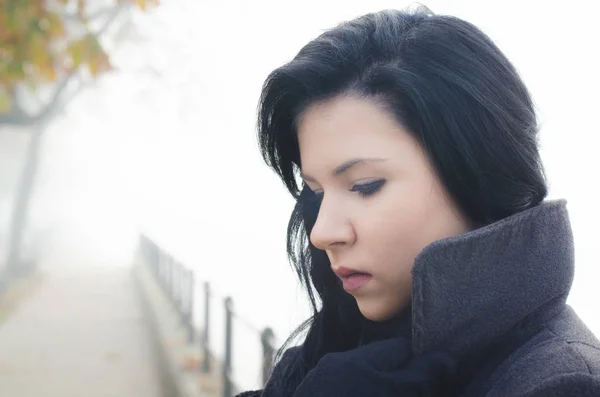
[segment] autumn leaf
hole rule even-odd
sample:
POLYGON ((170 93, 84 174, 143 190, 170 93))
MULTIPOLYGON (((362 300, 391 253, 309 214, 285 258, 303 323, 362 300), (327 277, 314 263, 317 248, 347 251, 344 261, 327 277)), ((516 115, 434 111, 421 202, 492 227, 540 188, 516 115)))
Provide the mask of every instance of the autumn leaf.
POLYGON ((85 44, 83 40, 76 40, 69 45, 67 51, 72 60, 72 67, 75 69, 79 67, 84 61, 86 49, 85 48, 85 44))
POLYGON ((108 56, 103 52, 95 54, 95 56, 90 60, 88 64, 90 72, 92 76, 96 76, 100 73, 104 73, 111 70, 111 65, 108 56))
POLYGON ((65 34, 65 29, 62 21, 60 17, 57 13, 53 12, 49 12, 46 16, 48 23, 48 31, 51 37, 63 37, 65 34))
POLYGON ((29 54, 29 59, 34 65, 39 67, 48 63, 49 59, 49 55, 47 49, 47 44, 46 39, 43 33, 34 32, 31 35, 27 46, 29 54))
POLYGON ((5 113, 10 112, 11 108, 11 100, 9 92, 4 88, 0 86, 0 113, 5 113))
POLYGON ((11 85, 25 78, 25 74, 24 65, 21 63, 15 62, 11 62, 8 66, 5 72, 7 77, 7 83, 11 85))
POLYGON ((148 0, 136 0, 138 5, 141 10, 146 10, 147 6, 148 6, 147 1, 148 0))
POLYGON ((46 80, 55 81, 56 81, 57 77, 57 75, 56 71, 53 67, 49 66, 45 66, 41 68, 40 69, 41 74, 46 80))

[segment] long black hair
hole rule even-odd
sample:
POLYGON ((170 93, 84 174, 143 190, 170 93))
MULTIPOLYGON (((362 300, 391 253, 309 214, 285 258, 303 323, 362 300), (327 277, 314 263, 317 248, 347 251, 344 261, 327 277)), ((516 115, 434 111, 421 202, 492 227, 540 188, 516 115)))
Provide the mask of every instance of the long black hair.
POLYGON ((272 72, 264 83, 258 110, 258 138, 263 159, 280 177, 296 202, 288 227, 287 252, 312 304, 313 314, 289 339, 307 331, 300 353, 286 371, 285 380, 287 389, 292 390, 325 353, 357 347, 365 318, 360 313, 354 298, 344 292, 332 271, 326 253, 310 244, 309 236, 318 214, 319 206, 311 191, 296 179, 301 166, 297 135, 297 119, 309 105, 341 95, 348 95, 374 100, 421 143, 447 192, 474 225, 485 225, 536 205, 547 196, 547 186, 538 148, 538 125, 533 102, 529 93, 514 67, 492 41, 477 27, 456 17, 436 15, 425 7, 407 11, 389 10, 368 14, 328 30, 302 48, 293 60, 272 72))

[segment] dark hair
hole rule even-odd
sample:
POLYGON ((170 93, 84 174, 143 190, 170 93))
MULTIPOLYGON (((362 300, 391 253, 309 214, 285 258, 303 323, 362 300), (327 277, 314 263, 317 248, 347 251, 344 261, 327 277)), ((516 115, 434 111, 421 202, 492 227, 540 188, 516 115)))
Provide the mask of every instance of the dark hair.
POLYGON ((290 338, 308 329, 300 354, 287 371, 288 388, 292 390, 325 353, 355 348, 360 338, 362 317, 353 298, 344 292, 332 271, 326 254, 310 243, 309 236, 318 214, 318 203, 310 200, 312 192, 305 186, 301 189, 295 177, 301 166, 296 127, 299 115, 311 104, 341 95, 348 95, 375 100, 421 143, 448 194, 475 225, 485 225, 536 205, 547 196, 547 186, 538 148, 538 126, 533 103, 529 93, 514 67, 492 41, 474 25, 452 16, 437 15, 422 7, 412 11, 389 10, 368 14, 328 30, 302 48, 294 59, 271 73, 264 84, 259 106, 258 135, 262 155, 267 163, 281 178, 297 201, 288 226, 288 255, 308 293, 315 313, 290 338))

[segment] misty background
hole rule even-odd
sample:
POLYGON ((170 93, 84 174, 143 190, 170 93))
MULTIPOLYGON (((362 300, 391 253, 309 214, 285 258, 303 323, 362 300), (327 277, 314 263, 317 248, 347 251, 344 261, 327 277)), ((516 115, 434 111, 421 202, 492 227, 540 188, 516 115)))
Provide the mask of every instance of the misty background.
MULTIPOLYGON (((103 39, 116 69, 83 86, 71 102, 45 125, 22 252, 47 272, 56 267, 120 267, 130 265, 141 231, 196 271, 198 279, 209 280, 218 294, 232 296, 236 308, 255 328, 272 327, 280 344, 309 314, 306 299, 287 260, 285 248, 286 228, 294 203, 278 177, 263 164, 256 141, 256 107, 262 83, 271 71, 291 59, 305 43, 339 22, 373 11, 410 5, 408 1, 227 1, 167 1, 145 12, 135 12, 128 21, 117 25, 103 39)), ((598 246, 600 215, 598 206, 599 136, 597 117, 600 61, 596 50, 599 28, 589 0, 568 2, 441 0, 422 2, 435 12, 452 14, 474 23, 492 38, 519 70, 539 109, 543 158, 551 185, 550 198, 567 198, 575 237, 576 275, 569 302, 596 335, 600 335, 598 246)), ((11 214, 30 139, 27 127, 0 126, 0 267, 6 256, 11 214)), ((239 371, 240 382, 252 386, 255 375, 239 371)))

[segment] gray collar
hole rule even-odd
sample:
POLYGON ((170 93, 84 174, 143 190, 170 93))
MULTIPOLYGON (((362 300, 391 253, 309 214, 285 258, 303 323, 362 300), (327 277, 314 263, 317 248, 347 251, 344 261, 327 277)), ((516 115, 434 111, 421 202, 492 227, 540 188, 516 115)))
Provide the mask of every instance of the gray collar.
POLYGON ((424 249, 416 259, 413 269, 412 329, 413 349, 418 353, 441 348, 460 353, 464 352, 475 346, 480 346, 503 334, 537 309, 552 302, 563 306, 571 287, 574 273, 574 257, 573 238, 565 200, 543 202, 537 206, 476 230, 457 236, 435 242, 424 249))

